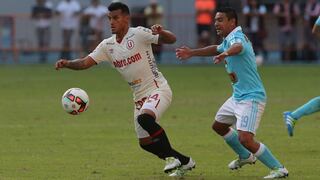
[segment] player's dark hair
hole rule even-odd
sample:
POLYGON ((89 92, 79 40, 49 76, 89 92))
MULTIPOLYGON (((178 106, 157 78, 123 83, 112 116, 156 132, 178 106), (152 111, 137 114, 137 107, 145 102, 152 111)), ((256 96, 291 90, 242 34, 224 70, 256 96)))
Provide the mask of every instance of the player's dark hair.
POLYGON ((130 15, 130 13, 129 9, 127 5, 121 2, 115 2, 111 3, 108 7, 108 9, 111 13, 111 11, 120 10, 121 10, 121 12, 127 15, 130 15))
POLYGON ((238 17, 236 12, 234 8, 228 7, 220 7, 222 8, 218 8, 216 11, 216 12, 225 13, 228 19, 228 20, 233 19, 235 19, 235 24, 237 27, 238 23, 238 17))

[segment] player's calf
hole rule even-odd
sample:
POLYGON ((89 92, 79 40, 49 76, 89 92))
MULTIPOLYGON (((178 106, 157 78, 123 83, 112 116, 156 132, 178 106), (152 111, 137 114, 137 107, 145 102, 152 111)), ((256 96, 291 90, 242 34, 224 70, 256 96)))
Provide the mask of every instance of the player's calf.
POLYGON ((164 159, 168 157, 172 157, 172 149, 168 139, 165 132, 161 127, 160 125, 156 123, 154 117, 148 114, 143 114, 139 115, 137 120, 140 126, 149 133, 150 136, 142 139, 140 139, 140 144, 141 148, 147 151, 156 155, 161 159, 164 159))

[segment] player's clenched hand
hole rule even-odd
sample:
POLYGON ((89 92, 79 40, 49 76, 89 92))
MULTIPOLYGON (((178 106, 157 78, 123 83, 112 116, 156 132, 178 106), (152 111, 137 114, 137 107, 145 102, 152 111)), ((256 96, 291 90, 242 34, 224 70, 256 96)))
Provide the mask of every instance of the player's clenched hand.
POLYGON ((184 60, 190 58, 192 56, 192 52, 190 48, 186 46, 182 46, 182 47, 176 49, 176 57, 180 60, 184 60))
POLYGON ((163 27, 161 25, 157 24, 156 24, 152 26, 151 27, 152 33, 155 34, 159 34, 163 31, 163 27))
POLYGON ((227 54, 224 52, 218 55, 213 58, 214 64, 218 64, 219 63, 225 59, 226 56, 227 58, 227 54))
POLYGON ((58 70, 67 66, 68 62, 69 64, 68 60, 62 59, 61 59, 57 61, 55 65, 55 69, 58 70))

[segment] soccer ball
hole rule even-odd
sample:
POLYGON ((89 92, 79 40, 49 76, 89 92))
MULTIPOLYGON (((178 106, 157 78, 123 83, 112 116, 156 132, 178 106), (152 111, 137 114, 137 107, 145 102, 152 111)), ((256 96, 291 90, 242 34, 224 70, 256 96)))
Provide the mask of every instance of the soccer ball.
POLYGON ((70 88, 63 94, 62 99, 62 105, 64 110, 69 113, 73 115, 77 115, 83 112, 88 108, 89 102, 89 98, 86 92, 83 90, 79 88, 70 88))

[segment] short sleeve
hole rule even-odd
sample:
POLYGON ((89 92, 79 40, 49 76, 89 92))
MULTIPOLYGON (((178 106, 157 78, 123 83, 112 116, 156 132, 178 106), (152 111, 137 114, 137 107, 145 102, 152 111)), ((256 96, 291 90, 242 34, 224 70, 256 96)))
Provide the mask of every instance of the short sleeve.
POLYGON ((221 53, 225 50, 223 50, 223 45, 221 44, 217 46, 217 50, 220 54, 221 53))
MULTIPOLYGON (((231 47, 232 45, 237 43, 242 45, 244 47, 246 39, 245 41, 245 37, 246 38, 244 34, 235 33, 233 36, 232 35, 228 42, 228 47, 231 47)), ((240 54, 244 53, 245 49, 246 48, 242 48, 242 52, 241 50, 240 54)))
POLYGON ((243 44, 243 38, 239 36, 233 36, 231 39, 230 37, 229 44, 231 46, 234 44, 238 43, 243 44))
POLYGON ((98 64, 102 62, 103 61, 107 61, 111 59, 108 54, 108 50, 107 48, 106 41, 102 41, 95 49, 94 51, 89 54, 90 57, 94 59, 94 61, 98 64))
POLYGON ((139 39, 145 42, 145 43, 149 43, 149 44, 153 43, 154 44, 158 44, 159 35, 158 34, 156 35, 152 34, 152 33, 151 29, 150 29, 143 27, 139 26, 138 28, 138 32, 137 34, 139 39))

